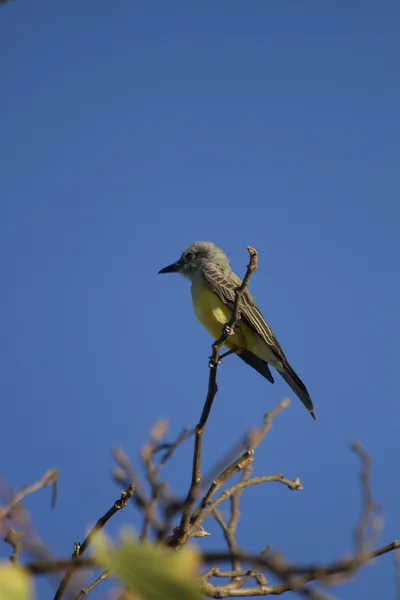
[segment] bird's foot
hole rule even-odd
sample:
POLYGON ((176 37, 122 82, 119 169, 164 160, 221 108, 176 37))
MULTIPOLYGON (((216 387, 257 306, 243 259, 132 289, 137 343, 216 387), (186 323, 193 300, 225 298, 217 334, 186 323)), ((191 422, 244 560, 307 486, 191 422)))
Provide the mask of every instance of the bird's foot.
POLYGON ((234 329, 227 324, 225 324, 223 330, 223 334, 229 336, 235 335, 234 334, 234 329))
POLYGON ((216 368, 221 364, 222 364, 222 361, 218 359, 218 361, 214 361, 216 360, 211 356, 209 358, 209 369, 216 368))

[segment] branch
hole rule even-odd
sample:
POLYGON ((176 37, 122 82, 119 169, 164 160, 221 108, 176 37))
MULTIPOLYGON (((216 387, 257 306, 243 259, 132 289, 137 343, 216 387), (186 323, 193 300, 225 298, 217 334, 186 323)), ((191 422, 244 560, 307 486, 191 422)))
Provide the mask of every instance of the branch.
POLYGON ((261 569, 264 569, 284 581, 290 579, 290 583, 283 583, 273 586, 275 595, 290 591, 296 591, 303 587, 308 583, 316 580, 320 580, 327 584, 328 580, 340 575, 351 575, 359 568, 368 562, 387 553, 400 549, 400 540, 394 540, 394 541, 373 551, 334 562, 329 565, 306 565, 302 566, 292 565, 285 563, 276 555, 267 556, 251 555, 244 552, 240 552, 233 554, 229 552, 212 552, 203 554, 202 559, 204 563, 216 563, 228 561, 237 560, 261 569))
POLYGON ((23 536, 23 531, 16 532, 11 526, 4 538, 4 541, 12 547, 13 551, 10 557, 10 561, 14 564, 18 562, 19 556, 23 548, 23 544, 22 544, 21 540, 23 536))
POLYGON ((250 575, 255 576, 257 573, 257 571, 251 570, 240 570, 222 571, 217 567, 212 567, 204 574, 202 578, 208 579, 212 577, 223 578, 246 577, 250 575))
POLYGON ((353 442, 350 446, 351 450, 358 456, 361 462, 362 466, 359 477, 360 481, 361 497, 362 498, 360 518, 354 532, 354 541, 355 553, 361 554, 371 548, 375 543, 381 528, 380 518, 378 518, 380 507, 374 501, 372 495, 370 479, 371 469, 371 457, 361 445, 357 442, 353 442), (368 544, 367 535, 370 532, 373 537, 368 544))
POLYGON ((198 517, 201 510, 205 508, 213 495, 234 475, 239 471, 245 468, 253 462, 255 450, 266 435, 270 431, 274 417, 290 405, 290 399, 285 398, 271 411, 265 415, 263 424, 260 428, 256 428, 249 432, 241 446, 247 447, 244 452, 219 474, 212 482, 208 490, 195 513, 194 518, 198 517))
MULTIPOLYGON (((280 585, 271 585, 265 584, 244 588, 231 588, 226 585, 214 585, 208 582, 203 582, 201 588, 203 593, 209 597, 214 598, 257 597, 272 595, 280 595, 291 590, 279 591, 280 585)), ((301 590, 295 590, 313 600, 332 600, 328 597, 308 588, 303 587, 301 590)), ((245 581, 243 583, 244 586, 245 581)))
POLYGON ((168 491, 166 482, 159 481, 159 476, 162 469, 166 463, 173 455, 178 446, 186 440, 192 432, 187 429, 182 430, 175 441, 171 443, 160 443, 165 434, 168 426, 166 421, 159 421, 152 428, 149 442, 142 448, 141 457, 146 477, 151 490, 151 497, 144 508, 144 517, 142 531, 140 535, 141 540, 147 540, 150 527, 155 522, 155 511, 158 504, 163 500, 164 508, 167 507, 163 529, 157 529, 157 537, 159 541, 163 539, 168 531, 170 530, 173 513, 169 508, 179 504, 176 498, 168 491), (163 453, 157 463, 155 461, 155 456, 160 453, 163 453))
POLYGON ((166 442, 158 444, 154 451, 154 454, 158 453, 163 452, 159 462, 159 467, 164 466, 167 461, 171 458, 176 449, 195 432, 191 429, 187 428, 183 428, 174 442, 166 442))
POLYGON ((82 589, 76 598, 76 600, 81 600, 103 581, 109 577, 110 576, 110 572, 106 570, 91 584, 85 588, 82 589))
POLYGON ((144 512, 144 518, 142 530, 140 537, 141 540, 146 540, 149 530, 151 524, 154 519, 154 511, 162 491, 163 484, 158 481, 159 472, 162 464, 154 465, 154 456, 158 445, 165 434, 168 426, 166 421, 158 421, 152 428, 149 442, 142 448, 141 457, 145 471, 147 480, 151 489, 151 497, 146 506, 144 512))
MULTIPOLYGON (((240 517, 239 500, 244 488, 241 488, 234 492, 230 498, 231 504, 231 515, 228 523, 225 522, 221 514, 217 508, 213 510, 213 515, 222 529, 229 551, 233 554, 237 552, 238 548, 236 540, 236 529, 240 517)), ((243 470, 242 474, 241 481, 245 481, 249 480, 252 470, 251 466, 249 465, 243 470)), ((232 560, 232 569, 236 572, 241 570, 241 566, 239 561, 232 560)), ((232 576, 232 581, 238 581, 238 576, 232 576)), ((239 581, 244 581, 240 577, 239 581)))
MULTIPOLYGON (((236 560, 249 564, 257 568, 264 569, 282 580, 291 579, 290 583, 282 583, 271 586, 269 594, 274 595, 282 594, 288 591, 299 591, 304 592, 303 588, 306 584, 316 580, 326 583, 335 576, 352 574, 359 568, 368 562, 387 553, 400 549, 400 540, 394 540, 393 542, 361 556, 341 560, 328 565, 311 565, 299 566, 286 564, 277 555, 269 556, 252 555, 244 552, 231 553, 222 551, 202 554, 202 563, 212 563, 236 560)), ((73 557, 68 559, 32 561, 23 565, 24 569, 32 575, 42 575, 66 569, 91 569, 97 566, 93 559, 73 557)), ((227 576, 231 576, 231 570, 227 576)), ((238 596, 239 594, 229 594, 238 596)), ((243 574, 239 571, 238 575, 243 574)), ((215 574, 210 570, 211 574, 215 574)))
POLYGON ((134 471, 130 461, 124 451, 120 448, 114 448, 112 453, 119 467, 113 470, 113 477, 116 482, 124 486, 128 486, 132 481, 135 486, 135 493, 133 496, 133 500, 140 511, 144 513, 145 518, 149 518, 152 526, 157 533, 160 534, 164 531, 164 527, 162 523, 158 521, 152 511, 149 511, 149 503, 150 501, 140 479, 134 471))
POLYGON ((75 554, 73 557, 57 559, 41 560, 35 560, 21 565, 27 572, 33 575, 45 575, 59 571, 74 569, 78 570, 91 569, 98 567, 95 561, 91 558, 78 558, 75 554))
POLYGON ((135 485, 132 483, 127 489, 122 491, 120 497, 102 517, 98 520, 85 539, 80 545, 77 545, 76 549, 72 555, 70 564, 67 569, 65 575, 61 581, 54 597, 54 600, 60 600, 65 592, 73 573, 80 561, 80 557, 84 554, 93 539, 106 524, 112 516, 125 507, 129 499, 133 496, 135 489, 135 485))
POLYGON ((53 489, 51 504, 52 509, 54 506, 56 501, 57 493, 58 473, 57 469, 51 469, 45 473, 38 482, 25 487, 20 490, 5 507, 0 508, 0 521, 8 518, 13 509, 20 503, 22 499, 29 495, 34 493, 40 489, 52 485, 53 489))
POLYGON ((179 527, 176 530, 170 542, 171 546, 179 546, 185 543, 188 538, 188 532, 190 527, 191 515, 201 481, 201 459, 203 434, 215 396, 218 390, 216 379, 220 351, 223 344, 229 336, 230 332, 235 326, 241 315, 240 306, 242 296, 249 283, 251 275, 257 267, 258 256, 257 251, 249 246, 246 246, 250 256, 250 260, 243 281, 235 291, 235 298, 230 320, 224 327, 219 338, 212 344, 212 354, 209 364, 209 373, 208 390, 205 402, 199 422, 195 430, 195 437, 193 461, 191 484, 182 510, 182 515, 179 527))
POLYGON ((214 511, 217 506, 238 491, 254 485, 270 482, 278 482, 285 485, 292 490, 303 490, 299 477, 292 480, 285 478, 283 474, 279 474, 255 477, 248 480, 243 480, 239 482, 222 492, 220 496, 203 509, 195 521, 192 523, 188 532, 188 537, 190 537, 202 523, 208 515, 214 511))

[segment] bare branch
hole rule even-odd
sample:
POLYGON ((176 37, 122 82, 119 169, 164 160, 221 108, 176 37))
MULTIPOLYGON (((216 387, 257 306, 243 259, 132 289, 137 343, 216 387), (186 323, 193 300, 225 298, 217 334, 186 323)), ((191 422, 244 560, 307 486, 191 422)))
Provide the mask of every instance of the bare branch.
MULTIPOLYGON (((236 541, 236 529, 240 517, 239 500, 244 488, 241 488, 234 492, 230 498, 231 504, 231 514, 229 522, 226 524, 222 517, 222 516, 218 509, 214 509, 213 514, 217 521, 221 527, 230 552, 233 554, 239 550, 236 541)), ((252 470, 251 466, 247 466, 242 473, 241 481, 247 481, 250 477, 252 470)), ((232 567, 233 571, 237 572, 241 570, 240 561, 232 560, 232 567)), ((239 576, 235 575, 232 579, 237 580, 239 576)))
POLYGON ((368 550, 375 544, 381 529, 381 519, 379 518, 380 508, 373 500, 370 481, 371 465, 371 457, 361 445, 357 442, 353 442, 350 446, 351 450, 359 457, 362 467, 359 475, 362 501, 360 518, 354 532, 354 537, 355 553, 360 554, 368 550), (372 537, 368 543, 367 536, 369 533, 372 537))
POLYGON ((135 484, 132 483, 127 489, 122 491, 121 495, 104 515, 100 517, 83 542, 77 547, 72 555, 72 559, 70 565, 61 581, 54 597, 54 600, 60 600, 67 588, 68 584, 81 557, 87 549, 93 539, 106 524, 112 516, 125 507, 129 499, 133 496, 135 489, 135 484))
POLYGON ((292 490, 303 490, 299 477, 292 480, 285 478, 283 474, 278 474, 257 477, 247 480, 242 480, 224 491, 218 498, 206 506, 200 513, 196 520, 191 524, 188 534, 188 538, 192 535, 199 525, 201 525, 207 516, 214 511, 216 507, 236 492, 251 486, 269 482, 278 482, 285 485, 292 490))
POLYGON ((166 421, 158 421, 153 427, 150 436, 149 442, 142 448, 141 457, 147 480, 150 486, 151 492, 151 497, 146 506, 144 512, 144 518, 142 531, 140 537, 143 541, 147 538, 151 524, 154 520, 155 507, 162 493, 165 484, 158 481, 158 477, 161 465, 154 465, 154 457, 160 441, 166 432, 168 426, 166 421))
POLYGON ((136 474, 128 457, 122 448, 113 448, 112 455, 119 468, 119 471, 114 470, 112 474, 117 483, 119 484, 123 483, 126 488, 131 481, 135 486, 135 493, 133 497, 133 500, 138 507, 142 509, 147 504, 148 500, 146 493, 140 479, 136 474))
POLYGON ((394 540, 393 542, 370 552, 337 561, 327 565, 306 565, 302 566, 286 563, 275 554, 268 556, 251 555, 243 552, 239 552, 235 554, 228 552, 216 552, 204 553, 202 558, 204 563, 218 563, 228 561, 235 559, 258 568, 266 570, 282 580, 286 580, 291 577, 291 583, 282 583, 275 586, 279 593, 290 591, 298 590, 308 583, 317 580, 327 583, 336 576, 346 575, 350 576, 359 568, 370 561, 387 553, 400 549, 400 540, 394 540))
POLYGON ((21 540, 23 536, 23 532, 21 531, 16 532, 12 527, 10 527, 3 540, 12 547, 13 551, 10 557, 10 561, 14 564, 18 562, 19 556, 23 548, 23 544, 22 544, 21 540))
POLYGON ((37 560, 31 561, 22 565, 25 570, 33 575, 44 575, 50 573, 72 569, 77 570, 92 569, 97 567, 96 562, 91 558, 78 558, 74 553, 73 557, 59 559, 37 560))
MULTIPOLYGON (((278 595, 290 591, 296 591, 310 596, 310 591, 304 590, 304 586, 308 583, 318 580, 326 584, 331 583, 335 576, 351 575, 360 567, 375 558, 392 551, 400 549, 400 539, 395 541, 374 551, 355 558, 345 559, 333 563, 329 565, 312 565, 298 566, 285 563, 275 555, 268 557, 248 554, 241 552, 234 554, 227 552, 219 552, 205 553, 202 558, 204 563, 237 560, 266 570, 285 582, 269 586, 267 590, 263 590, 258 595, 278 595)), ((92 568, 96 565, 92 559, 74 559, 35 561, 25 564, 24 568, 32 574, 38 575, 50 573, 58 570, 92 568)), ((203 592, 208 594, 207 582, 203 577, 202 582, 203 592)), ((240 596, 231 588, 231 593, 225 596, 240 596)), ((220 595, 211 597, 225 597, 220 595)))
POLYGON ((212 577, 223 578, 246 577, 250 575, 255 576, 257 573, 257 571, 249 570, 240 570, 222 571, 217 567, 212 567, 203 575, 202 579, 207 580, 212 577))
MULTIPOLYGON (((209 597, 214 598, 257 597, 273 595, 280 595, 288 591, 294 591, 289 589, 289 590, 280 591, 280 584, 276 585, 269 585, 265 584, 252 587, 242 588, 232 588, 227 585, 214 585, 208 582, 203 582, 201 588, 203 593, 209 597)), ((331 597, 326 596, 308 588, 304 587, 296 591, 313 600, 332 600, 331 597)))
POLYGON ((234 475, 238 472, 254 462, 254 451, 261 442, 272 427, 273 418, 289 406, 290 402, 289 398, 284 398, 274 409, 265 415, 263 425, 259 428, 252 429, 246 436, 243 442, 239 445, 247 449, 217 476, 212 482, 208 490, 191 520, 198 517, 201 511, 208 503, 213 495, 234 475))
POLYGON ((124 451, 120 448, 114 448, 112 452, 113 456, 117 463, 119 468, 113 470, 113 477, 116 482, 127 487, 131 481, 135 486, 135 493, 132 498, 135 504, 144 515, 144 519, 148 519, 155 531, 161 536, 164 532, 164 526, 156 517, 153 510, 150 506, 150 501, 139 476, 134 471, 131 463, 124 451))
POLYGON ((101 583, 110 576, 110 572, 106 570, 91 584, 85 588, 82 589, 76 598, 76 600, 81 600, 101 583))
MULTIPOLYGON (((202 557, 203 563, 216 563, 235 560, 251 565, 255 568, 265 570, 284 582, 269 586, 263 584, 258 587, 259 595, 279 595, 289 591, 295 591, 312 598, 318 598, 318 592, 304 587, 309 583, 317 580, 324 584, 333 583, 338 576, 342 582, 344 576, 350 577, 359 568, 370 561, 389 552, 400 549, 400 540, 396 540, 391 543, 377 549, 372 552, 342 560, 326 565, 291 565, 286 563, 275 554, 267 556, 253 555, 242 552, 233 553, 229 552, 216 552, 204 553, 202 557)), ((71 559, 33 561, 23 566, 30 573, 36 575, 48 574, 59 570, 84 569, 92 568, 96 566, 95 562, 91 559, 79 558, 75 557, 71 559)), ((217 574, 213 567, 201 580, 202 592, 213 597, 240 597, 238 590, 231 588, 230 593, 224 595, 213 595, 213 587, 208 582, 207 578, 217 574)), ((238 571, 237 576, 248 576, 253 575, 253 570, 248 572, 238 571)), ((234 572, 230 571, 226 573, 228 577, 234 572)), ((225 575, 221 571, 221 577, 225 575)))
POLYGON ((142 530, 140 537, 142 540, 146 540, 151 526, 156 520, 155 513, 157 505, 161 505, 165 515, 165 519, 163 524, 163 528, 156 527, 157 538, 160 542, 170 530, 171 526, 171 522, 174 512, 171 508, 181 506, 177 499, 169 491, 167 483, 159 480, 160 473, 165 464, 173 455, 178 446, 186 440, 192 433, 189 429, 182 430, 175 441, 168 443, 161 441, 167 429, 167 421, 159 421, 152 429, 149 442, 142 448, 141 457, 146 477, 150 487, 151 492, 151 496, 143 510, 144 514, 144 518, 142 530), (162 451, 161 458, 156 462, 155 457, 162 451))
POLYGON ((57 491, 58 473, 57 469, 51 469, 42 476, 40 480, 35 483, 25 487, 20 490, 5 507, 0 508, 0 521, 8 518, 15 507, 20 503, 22 499, 29 495, 34 493, 40 489, 52 485, 53 487, 51 506, 53 508, 55 504, 57 495, 57 491))
POLYGON ((179 434, 175 441, 170 443, 166 442, 157 445, 155 449, 155 454, 158 453, 163 452, 163 453, 160 459, 159 466, 162 467, 172 456, 176 449, 195 432, 191 429, 187 428, 183 428, 179 434))

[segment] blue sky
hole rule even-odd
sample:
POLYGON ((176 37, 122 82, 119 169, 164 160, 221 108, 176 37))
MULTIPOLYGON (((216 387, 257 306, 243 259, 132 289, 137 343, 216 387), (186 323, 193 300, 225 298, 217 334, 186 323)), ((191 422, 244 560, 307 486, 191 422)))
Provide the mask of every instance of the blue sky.
MULTIPOLYGON (((73 541, 83 539, 86 526, 105 512, 119 493, 109 476, 111 447, 119 444, 135 459, 155 419, 168 418, 172 434, 197 421, 205 398, 210 339, 193 317, 188 282, 176 276, 157 277, 157 270, 176 259, 187 244, 199 239, 214 241, 226 251, 236 272, 243 275, 247 261, 246 243, 257 248, 261 260, 250 287, 296 371, 307 384, 316 406, 317 426, 295 398, 257 453, 255 472, 300 476, 305 490, 295 494, 273 483, 250 490, 244 496, 239 543, 253 552, 270 543, 293 561, 328 560, 349 551, 359 507, 358 464, 347 445, 359 439, 373 456, 373 483, 376 499, 384 508, 383 544, 400 537, 398 461, 400 451, 398 369, 399 307, 400 141, 398 57, 400 49, 400 7, 395 1, 305 2, 151 2, 24 2, 20 0, 1 7, 0 179, 1 365, 0 392, 3 405, 1 437, 2 478, 16 488, 39 478, 51 466, 60 470, 59 500, 51 513, 47 491, 40 492, 27 502, 41 535, 58 556, 71 554, 73 541)), ((249 428, 261 422, 264 413, 290 392, 282 380, 272 386, 233 356, 220 369, 218 394, 205 437, 204 464, 206 469, 249 428)), ((394 596, 393 556, 385 556, 337 592, 341 599, 394 596)), ((184 493, 189 480, 191 441, 168 472, 177 491, 184 493)), ((210 522, 211 537, 201 543, 206 549, 223 547, 217 527, 210 522)), ((137 523, 137 515, 129 508, 111 523, 114 532, 125 522, 137 523)), ((41 584, 42 597, 51 597, 51 588, 41 584)))

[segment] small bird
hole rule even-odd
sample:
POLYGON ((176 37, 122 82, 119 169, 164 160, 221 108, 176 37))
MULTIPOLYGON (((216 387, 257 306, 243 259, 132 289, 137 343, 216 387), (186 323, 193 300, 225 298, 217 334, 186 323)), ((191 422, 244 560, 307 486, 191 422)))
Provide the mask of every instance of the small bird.
MULTIPOLYGON (((199 241, 192 244, 184 251, 178 261, 160 270, 158 274, 169 273, 179 273, 191 280, 191 289, 194 311, 198 319, 214 339, 218 339, 224 326, 230 320, 235 298, 235 291, 242 281, 231 269, 228 258, 223 251, 212 242, 199 241)), ((274 367, 299 398, 315 420, 314 406, 307 389, 290 365, 277 339, 261 313, 252 295, 246 287, 241 300, 241 317, 224 343, 226 347, 272 383, 275 383, 268 365, 274 367)))

